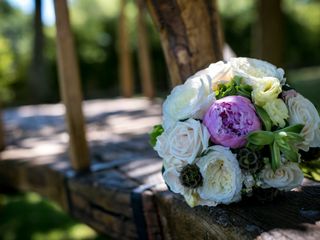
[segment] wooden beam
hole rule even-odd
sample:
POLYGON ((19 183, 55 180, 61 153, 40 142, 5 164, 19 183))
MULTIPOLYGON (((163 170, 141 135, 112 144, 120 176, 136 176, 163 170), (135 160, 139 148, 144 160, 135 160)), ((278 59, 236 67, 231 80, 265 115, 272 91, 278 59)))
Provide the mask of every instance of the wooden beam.
POLYGON ((84 126, 84 119, 82 109, 82 95, 80 83, 80 79, 78 65, 76 58, 73 39, 70 26, 68 9, 66 0, 54 0, 56 18, 57 38, 57 49, 59 73, 59 80, 62 99, 66 108, 66 118, 70 140, 70 150, 71 164, 75 170, 84 170, 89 168, 90 164, 89 155, 84 126))
POLYGON ((254 57, 263 59, 272 63, 278 66, 283 66, 284 48, 283 50, 284 42, 283 13, 281 7, 282 0, 257 0, 256 3, 257 18, 255 23, 253 27, 252 36, 252 54, 254 57))
POLYGON ((154 0, 146 0, 149 10, 160 33, 160 37, 171 79, 172 85, 174 86, 183 82, 191 75, 202 68, 206 67, 210 63, 215 62, 222 59, 222 41, 219 17, 216 5, 216 0, 154 0))
POLYGON ((118 46, 119 62, 119 72, 121 92, 122 96, 127 97, 132 97, 134 90, 134 80, 133 75, 132 64, 130 44, 129 37, 129 33, 127 25, 127 19, 125 11, 126 0, 121 0, 118 30, 119 38, 118 46))
POLYGON ((152 62, 150 57, 149 44, 147 33, 146 24, 146 11, 145 4, 144 0, 137 0, 138 13, 137 16, 138 38, 138 53, 140 72, 141 83, 142 87, 143 95, 150 98, 153 98, 155 94, 152 75, 152 69, 151 64, 152 62))

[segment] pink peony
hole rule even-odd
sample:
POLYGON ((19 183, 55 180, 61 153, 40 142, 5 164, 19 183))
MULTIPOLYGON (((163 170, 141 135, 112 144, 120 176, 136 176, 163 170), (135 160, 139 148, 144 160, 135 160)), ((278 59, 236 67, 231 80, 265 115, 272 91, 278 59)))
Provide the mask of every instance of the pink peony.
POLYGON ((211 136, 211 140, 216 144, 228 147, 234 148, 238 148, 243 147, 246 143, 246 138, 249 133, 257 130, 261 130, 261 124, 254 107, 250 100, 244 97, 240 96, 229 96, 215 101, 207 111, 203 119, 203 123, 207 128, 211 136))

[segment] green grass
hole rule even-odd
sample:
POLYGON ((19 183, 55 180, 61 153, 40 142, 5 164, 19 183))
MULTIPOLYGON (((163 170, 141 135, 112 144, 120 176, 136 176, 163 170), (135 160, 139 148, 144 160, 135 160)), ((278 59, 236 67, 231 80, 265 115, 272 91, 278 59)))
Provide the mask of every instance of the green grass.
POLYGON ((51 202, 42 198, 38 195, 34 193, 24 193, 26 194, 3 195, 0 194, 0 239, 3 240, 102 240, 107 238, 100 236, 92 229, 86 225, 80 223, 71 218, 61 210, 58 206, 51 202))

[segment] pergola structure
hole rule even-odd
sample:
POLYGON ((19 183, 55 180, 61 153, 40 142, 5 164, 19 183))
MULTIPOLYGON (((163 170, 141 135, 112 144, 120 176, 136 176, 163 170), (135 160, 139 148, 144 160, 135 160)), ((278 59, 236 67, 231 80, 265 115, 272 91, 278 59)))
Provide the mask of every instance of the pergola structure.
MULTIPOLYGON (((138 135, 146 132, 151 119, 160 119, 160 103, 141 98, 110 100, 84 104, 88 111, 95 106, 104 110, 106 116, 114 116, 113 122, 97 132, 105 136, 105 146, 91 144, 89 149, 86 135, 85 118, 83 114, 79 72, 68 13, 67 0, 54 0, 56 16, 58 63, 61 95, 65 108, 65 114, 69 140, 68 155, 65 150, 31 157, 34 151, 10 147, 2 153, 0 164, 0 184, 3 189, 13 188, 24 191, 29 190, 35 191, 54 200, 67 212, 101 232, 116 239, 251 239, 257 237, 261 239, 320 239, 320 196, 319 185, 307 180, 299 191, 286 193, 276 202, 262 205, 252 201, 226 206, 189 208, 182 199, 168 191, 161 178, 161 162, 148 146, 147 139, 138 135), (122 134, 119 141, 114 140, 118 134, 122 134)), ((139 7, 139 50, 144 93, 149 98, 154 96, 150 72, 147 42, 143 20, 145 2, 159 32, 167 64, 173 86, 181 83, 189 76, 210 63, 222 59, 222 51, 223 39, 215 0, 197 0, 193 1, 183 0, 136 0, 139 7)), ((124 18, 120 17, 120 56, 122 92, 125 97, 132 97, 132 82, 130 78, 130 64, 128 60, 128 45, 124 18)), ((121 14, 123 15, 124 0, 122 0, 121 14)), ((93 133, 88 130, 87 135, 93 133)))

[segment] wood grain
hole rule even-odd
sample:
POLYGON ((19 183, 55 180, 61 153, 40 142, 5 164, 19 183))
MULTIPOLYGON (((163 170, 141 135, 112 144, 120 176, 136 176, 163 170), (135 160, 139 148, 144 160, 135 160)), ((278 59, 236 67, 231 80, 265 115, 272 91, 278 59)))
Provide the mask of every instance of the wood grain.
POLYGON ((172 84, 174 86, 184 82, 188 77, 197 71, 207 66, 211 63, 222 59, 222 38, 219 18, 215 0, 196 0, 192 1, 184 0, 146 0, 148 7, 154 22, 159 32, 162 45, 172 84))
POLYGON ((90 164, 89 156, 86 138, 82 108, 82 95, 80 83, 80 79, 78 65, 76 58, 72 32, 71 31, 68 9, 66 0, 56 0, 54 2, 56 19, 57 41, 57 49, 60 87, 62 99, 66 108, 66 118, 70 141, 70 153, 71 163, 74 169, 79 170, 84 170, 89 168, 90 164))
POLYGON ((253 199, 245 199, 241 202, 226 206, 189 208, 180 195, 169 192, 161 177, 161 160, 157 158, 148 143, 147 133, 151 128, 155 120, 160 122, 161 112, 160 104, 143 99, 117 99, 113 100, 104 100, 86 101, 85 108, 92 149, 94 153, 92 166, 89 171, 80 172, 74 171, 69 163, 63 136, 63 121, 56 115, 47 116, 60 111, 58 105, 31 106, 5 110, 7 125, 8 147, 2 154, 3 158, 0 162, 0 190, 9 187, 23 191, 35 191, 57 202, 68 213, 102 233, 115 239, 138 239, 137 224, 134 220, 134 211, 142 211, 147 226, 145 230, 149 239, 250 239, 302 239, 313 240, 320 239, 320 183, 305 180, 301 188, 282 194, 271 203, 262 204, 253 199), (131 192, 142 186, 148 186, 141 193, 142 209, 133 209, 131 192), (30 121, 30 117, 18 114, 26 111, 37 116, 30 121), (56 126, 49 134, 42 130, 50 126, 56 126), (63 151, 48 151, 58 144, 63 151), (121 119, 121 131, 117 128, 121 119), (14 135, 18 132, 22 135, 14 135))

